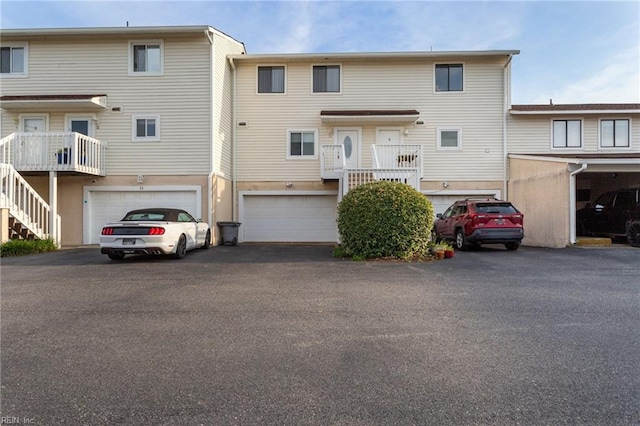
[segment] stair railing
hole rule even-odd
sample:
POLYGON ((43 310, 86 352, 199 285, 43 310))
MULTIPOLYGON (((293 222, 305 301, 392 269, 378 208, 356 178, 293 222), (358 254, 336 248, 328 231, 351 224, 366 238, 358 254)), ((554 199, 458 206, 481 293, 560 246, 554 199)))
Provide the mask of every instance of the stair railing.
POLYGON ((53 238, 56 245, 60 245, 60 218, 57 214, 55 225, 56 229, 50 229, 50 219, 51 211, 50 207, 31 185, 9 164, 4 163, 0 163, 0 207, 8 208, 10 214, 37 238, 40 239, 53 238))

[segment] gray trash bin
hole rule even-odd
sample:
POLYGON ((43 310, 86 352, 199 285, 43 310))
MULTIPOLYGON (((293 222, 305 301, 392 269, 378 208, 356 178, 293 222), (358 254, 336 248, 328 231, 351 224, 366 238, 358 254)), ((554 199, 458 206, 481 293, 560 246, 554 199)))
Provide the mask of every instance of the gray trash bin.
POLYGON ((229 245, 233 246, 237 245, 238 239, 238 229, 242 223, 236 222, 216 222, 221 231, 222 243, 224 245, 229 245))

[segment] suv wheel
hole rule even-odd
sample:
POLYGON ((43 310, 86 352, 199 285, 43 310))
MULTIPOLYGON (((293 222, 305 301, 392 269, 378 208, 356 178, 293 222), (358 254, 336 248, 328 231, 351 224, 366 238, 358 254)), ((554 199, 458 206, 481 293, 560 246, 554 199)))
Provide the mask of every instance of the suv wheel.
POLYGON ((434 227, 431 232, 431 241, 435 243, 437 243, 441 240, 438 237, 438 235, 434 227))
POLYGON ((633 221, 629 226, 627 232, 627 239, 630 245, 634 247, 640 247, 640 221, 633 221))
POLYGON ((467 249, 467 245, 464 233, 462 229, 457 229, 455 233, 454 246, 456 249, 461 250, 465 250, 467 249))
POLYGON ((507 250, 513 251, 518 249, 520 244, 517 242, 513 242, 509 243, 506 243, 505 246, 507 250))

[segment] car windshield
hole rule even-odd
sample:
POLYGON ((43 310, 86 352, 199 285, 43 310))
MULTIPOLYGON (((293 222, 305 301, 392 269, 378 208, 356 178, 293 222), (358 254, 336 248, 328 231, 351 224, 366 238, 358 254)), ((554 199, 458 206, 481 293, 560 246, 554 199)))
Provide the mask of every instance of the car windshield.
POLYGON ((517 213, 517 210, 509 203, 485 203, 483 204, 476 204, 476 210, 478 213, 493 214, 510 214, 517 213))
POLYGON ((130 212, 121 220, 126 221, 163 221, 167 220, 165 212, 130 212))

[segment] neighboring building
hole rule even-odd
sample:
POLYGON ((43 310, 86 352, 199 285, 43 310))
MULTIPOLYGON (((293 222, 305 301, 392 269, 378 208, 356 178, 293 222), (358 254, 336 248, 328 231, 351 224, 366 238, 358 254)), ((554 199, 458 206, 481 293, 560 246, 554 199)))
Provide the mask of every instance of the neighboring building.
POLYGON ((232 70, 226 55, 245 53, 243 44, 208 26, 144 27, 1 30, 0 105, 2 109, 0 151, 3 205, 11 211, 2 210, 3 239, 9 222, 19 221, 37 235, 50 234, 65 245, 98 244, 101 227, 108 221, 120 219, 128 209, 153 205, 182 208, 210 223, 232 218, 231 159, 232 125, 232 70))
POLYGON ((431 199, 437 212, 441 212, 455 200, 467 197, 502 197, 506 187, 505 119, 510 103, 510 60, 518 51, 446 52, 230 55, 237 77, 235 101, 237 220, 241 222, 240 241, 337 241, 336 208, 340 198, 352 183, 381 178, 407 181, 431 199))
POLYGON ((563 247, 576 242, 576 210, 606 191, 640 185, 640 104, 583 104, 551 105, 512 105, 509 112, 507 133, 509 160, 509 199, 525 213, 525 238, 522 244, 549 247, 563 247))

